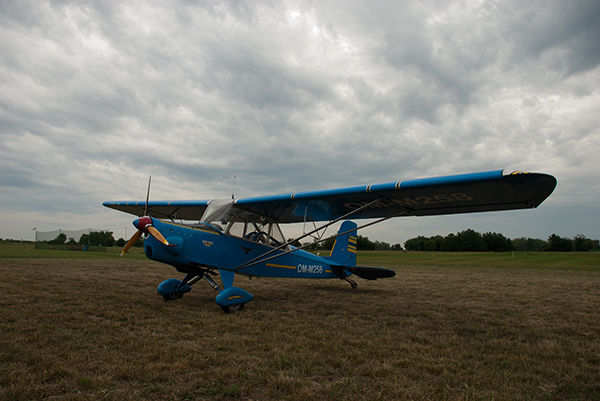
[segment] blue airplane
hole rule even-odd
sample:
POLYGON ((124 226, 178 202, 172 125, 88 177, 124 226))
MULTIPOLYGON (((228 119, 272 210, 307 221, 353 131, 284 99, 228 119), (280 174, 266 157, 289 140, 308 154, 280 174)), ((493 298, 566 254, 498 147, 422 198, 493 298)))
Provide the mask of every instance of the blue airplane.
POLYGON ((240 310, 255 296, 233 284, 235 275, 346 280, 354 289, 357 284, 349 277, 353 275, 368 281, 396 276, 394 271, 381 268, 356 266, 357 230, 394 217, 409 216, 424 216, 536 208, 552 193, 556 186, 556 179, 548 174, 517 172, 507 173, 499 170, 486 172, 384 183, 332 189, 247 198, 181 201, 149 201, 150 180, 146 201, 104 201, 103 206, 139 216, 133 223, 138 230, 123 248, 122 256, 144 235, 144 250, 147 258, 173 266, 178 271, 187 275, 182 280, 168 279, 158 285, 158 292, 167 300, 180 299, 197 282, 203 279, 219 292, 214 301, 227 313, 240 310), (336 235, 325 239, 336 238, 329 257, 317 256, 291 244, 301 239, 321 233, 325 228, 343 221, 336 235), (326 223, 288 242, 281 231, 280 224, 297 223, 314 224, 316 221, 326 223), (350 219, 368 219, 368 223, 360 227, 350 219), (212 278, 218 274, 221 279, 221 286, 212 278))

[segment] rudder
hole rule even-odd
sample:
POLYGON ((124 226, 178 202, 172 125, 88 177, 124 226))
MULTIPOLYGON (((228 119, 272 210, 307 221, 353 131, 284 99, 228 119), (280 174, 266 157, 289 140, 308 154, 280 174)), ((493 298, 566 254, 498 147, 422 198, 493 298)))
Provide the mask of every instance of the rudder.
POLYGON ((343 233, 346 234, 339 235, 336 239, 329 259, 333 262, 346 266, 356 266, 357 240, 357 224, 351 221, 344 221, 338 230, 338 234, 343 233))

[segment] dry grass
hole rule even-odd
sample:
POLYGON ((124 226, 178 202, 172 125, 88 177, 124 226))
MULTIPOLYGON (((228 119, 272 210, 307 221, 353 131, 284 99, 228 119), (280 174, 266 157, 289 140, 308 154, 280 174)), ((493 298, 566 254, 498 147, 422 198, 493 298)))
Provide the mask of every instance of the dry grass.
POLYGON ((214 302, 216 292, 201 282, 180 301, 165 303, 155 289, 160 281, 178 275, 170 267, 143 260, 0 259, 0 300, 2 318, 0 322, 0 399, 30 400, 34 399, 179 400, 194 399, 239 400, 493 400, 600 400, 600 267, 596 270, 503 269, 478 267, 396 266, 397 276, 392 279, 360 283, 355 291, 346 282, 330 281, 237 278, 235 283, 257 296, 242 312, 225 316, 214 302))

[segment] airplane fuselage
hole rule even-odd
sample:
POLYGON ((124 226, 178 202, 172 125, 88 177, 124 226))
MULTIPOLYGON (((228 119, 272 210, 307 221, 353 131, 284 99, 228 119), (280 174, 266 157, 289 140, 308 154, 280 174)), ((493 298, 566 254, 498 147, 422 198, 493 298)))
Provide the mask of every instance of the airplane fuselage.
MULTIPOLYGON (((301 278, 344 278, 347 274, 342 273, 343 269, 335 269, 338 265, 325 258, 300 249, 281 255, 273 259, 236 270, 245 263, 270 251, 273 247, 247 239, 221 233, 205 228, 201 225, 196 227, 157 220, 153 218, 153 226, 159 230, 172 246, 164 245, 149 235, 144 241, 144 252, 149 259, 171 265, 182 271, 186 271, 186 267, 191 266, 229 271, 251 276, 301 278)), ((276 252, 280 254, 286 252, 281 250, 276 252)))

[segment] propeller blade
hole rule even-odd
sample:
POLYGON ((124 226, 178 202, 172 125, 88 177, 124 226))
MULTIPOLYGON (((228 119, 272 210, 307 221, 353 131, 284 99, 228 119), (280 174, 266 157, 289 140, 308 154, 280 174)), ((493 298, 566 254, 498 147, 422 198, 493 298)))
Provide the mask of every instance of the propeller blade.
POLYGON ((158 230, 152 226, 147 226, 146 229, 152 236, 160 242, 167 246, 175 246, 171 244, 170 244, 158 230))
POLYGON ((149 176, 149 180, 147 192, 147 196, 145 206, 144 212, 144 216, 148 216, 148 206, 150 193, 151 177, 152 176, 149 176))
POLYGON ((121 252, 120 256, 123 256, 125 252, 126 252, 141 238, 142 234, 142 232, 137 230, 127 243, 121 252))

